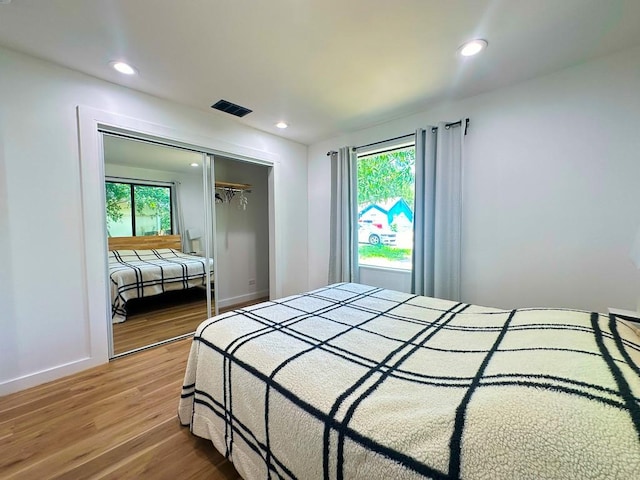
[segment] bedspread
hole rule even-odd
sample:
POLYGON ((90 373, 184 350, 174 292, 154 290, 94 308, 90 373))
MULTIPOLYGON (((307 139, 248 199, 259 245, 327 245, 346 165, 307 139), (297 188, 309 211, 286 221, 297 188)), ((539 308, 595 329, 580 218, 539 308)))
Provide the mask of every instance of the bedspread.
POLYGON ((213 265, 212 259, 186 254, 174 249, 155 249, 151 250, 116 250, 109 252, 109 267, 110 287, 112 306, 112 323, 120 323, 126 320, 126 302, 132 299, 147 297, 170 291, 184 289, 206 285, 206 269, 208 264, 210 271, 213 265))
POLYGON ((243 478, 354 479, 447 479, 640 478, 640 339, 628 324, 608 315, 570 310, 526 308, 508 311, 418 296, 356 284, 337 284, 314 291, 229 312, 201 323, 194 337, 179 405, 179 418, 195 435, 212 440, 213 446, 232 461, 243 478))

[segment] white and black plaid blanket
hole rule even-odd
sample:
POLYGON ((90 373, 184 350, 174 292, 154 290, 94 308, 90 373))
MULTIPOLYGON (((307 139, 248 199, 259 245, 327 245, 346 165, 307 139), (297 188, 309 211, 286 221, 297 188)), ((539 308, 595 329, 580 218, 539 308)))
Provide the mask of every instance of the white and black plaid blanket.
POLYGON ((196 435, 212 440, 215 447, 232 461, 244 479, 328 479, 542 479, 559 478, 640 479, 640 337, 631 325, 613 317, 580 311, 551 309, 522 309, 507 311, 429 298, 355 284, 337 285, 223 314, 201 323, 194 337, 179 405, 179 418, 196 435))
POLYGON ((212 270, 212 260, 192 255, 186 254, 174 249, 155 249, 153 250, 116 250, 110 251, 108 256, 113 323, 120 323, 126 320, 126 302, 132 299, 152 296, 169 291, 185 289, 193 287, 206 285, 206 272, 207 264, 212 270))

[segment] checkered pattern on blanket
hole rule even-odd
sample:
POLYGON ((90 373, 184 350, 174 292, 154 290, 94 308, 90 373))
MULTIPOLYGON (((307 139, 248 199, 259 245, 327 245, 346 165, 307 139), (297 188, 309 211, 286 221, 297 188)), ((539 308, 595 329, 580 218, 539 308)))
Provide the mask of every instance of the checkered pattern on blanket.
POLYGON ((412 295, 355 284, 336 285, 227 313, 201 323, 194 337, 179 405, 179 419, 200 437, 211 439, 215 447, 232 461, 244 479, 399 479, 422 478, 447 479, 640 478, 640 337, 626 322, 595 313, 553 309, 522 309, 507 311, 412 295))
POLYGON ((206 273, 207 263, 212 269, 212 259, 208 259, 183 253, 173 249, 155 249, 151 250, 111 250, 108 257, 109 265, 110 287, 112 306, 112 323, 120 323, 126 320, 126 302, 132 299, 152 296, 169 291, 185 289, 193 287, 206 285, 206 273))

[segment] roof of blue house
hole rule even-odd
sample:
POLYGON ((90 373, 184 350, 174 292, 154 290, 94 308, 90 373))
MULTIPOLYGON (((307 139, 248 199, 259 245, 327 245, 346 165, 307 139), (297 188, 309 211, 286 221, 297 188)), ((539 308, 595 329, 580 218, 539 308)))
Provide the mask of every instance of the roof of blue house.
POLYGON ((402 213, 407 217, 409 221, 413 222, 413 212, 412 210, 405 200, 401 198, 389 209, 388 213, 388 217, 392 223, 394 217, 402 213))
POLYGON ((388 214, 388 210, 387 210, 376 204, 370 204, 359 212, 359 217, 360 217, 370 210, 375 209, 381 212, 386 215, 388 214))
POLYGON ((400 214, 405 214, 405 215, 409 221, 413 222, 413 214, 412 210, 404 199, 400 198, 388 210, 384 208, 377 204, 371 204, 364 208, 359 212, 359 217, 360 217, 370 210, 375 209, 386 215, 389 223, 392 223, 395 217, 400 214))

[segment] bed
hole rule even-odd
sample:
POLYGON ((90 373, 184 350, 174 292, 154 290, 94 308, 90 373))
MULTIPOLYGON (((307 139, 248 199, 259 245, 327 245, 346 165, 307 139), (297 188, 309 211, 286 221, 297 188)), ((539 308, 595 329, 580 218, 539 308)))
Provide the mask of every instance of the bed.
MULTIPOLYGON (((212 272, 213 260, 181 252, 181 239, 179 235, 166 235, 164 236, 116 237, 109 238, 108 262, 112 318, 112 323, 123 323, 127 317, 127 302, 133 299, 148 297, 171 291, 207 286, 206 270, 212 272)), ((211 272, 210 281, 214 278, 211 272)))
POLYGON ((640 478, 640 339, 637 325, 611 316, 574 310, 524 308, 508 311, 413 295, 348 282, 214 316, 200 325, 194 336, 178 408, 179 421, 196 435, 211 440, 215 448, 231 460, 244 479, 403 479, 422 478, 447 479, 640 478))

